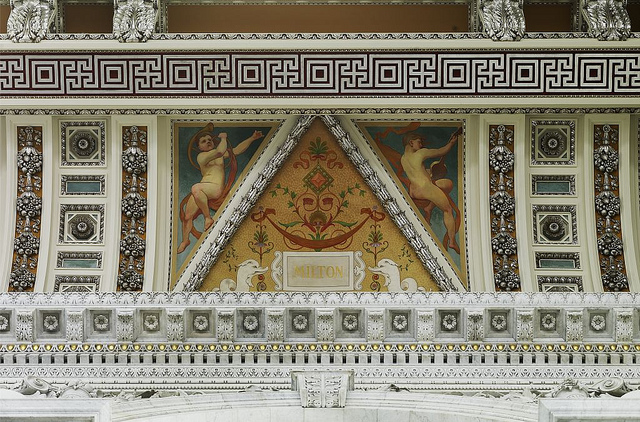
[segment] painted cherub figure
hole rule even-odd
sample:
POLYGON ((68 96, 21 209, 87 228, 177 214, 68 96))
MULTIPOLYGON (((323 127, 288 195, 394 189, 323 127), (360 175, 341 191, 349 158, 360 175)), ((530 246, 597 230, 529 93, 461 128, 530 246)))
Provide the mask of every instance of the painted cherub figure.
POLYGON ((459 253, 459 249, 455 237, 457 232, 456 221, 452 202, 449 195, 453 188, 453 180, 442 177, 433 177, 440 162, 436 163, 429 169, 425 168, 424 161, 428 159, 444 157, 453 147, 457 141, 457 134, 451 137, 448 143, 438 149, 427 148, 423 146, 424 137, 415 132, 410 132, 403 137, 404 153, 401 158, 401 164, 409 180, 409 194, 412 199, 430 201, 424 208, 425 214, 425 220, 430 223, 432 210, 437 207, 442 211, 447 241, 445 246, 459 253))
POLYGON ((438 208, 442 211, 445 233, 443 240, 443 245, 459 254, 460 249, 455 237, 460 228, 461 220, 461 215, 456 203, 452 199, 450 195, 454 187, 453 181, 447 177, 447 168, 444 162, 444 158, 454 147, 462 133, 462 127, 456 130, 444 146, 437 148, 429 148, 424 145, 426 138, 416 131, 420 126, 420 122, 413 122, 407 126, 402 128, 389 127, 375 135, 375 142, 382 152, 392 165, 399 180, 407 187, 409 195, 416 205, 424 211, 425 220, 427 224, 431 225, 431 215, 434 209, 438 208), (403 153, 402 154, 382 141, 391 133, 402 136, 403 153), (425 161, 430 159, 439 159, 426 168, 425 161))
POLYGON ((177 250, 178 254, 184 252, 190 242, 190 236, 200 237, 202 233, 194 228, 194 221, 201 213, 204 217, 204 231, 208 230, 214 223, 210 210, 216 211, 225 199, 235 179, 237 171, 236 155, 244 153, 254 141, 264 137, 262 131, 254 131, 252 135, 234 147, 230 146, 225 131, 215 135, 213 131, 214 127, 212 123, 208 125, 193 136, 189 143, 188 152, 190 161, 202 174, 201 181, 193 185, 190 192, 180 203, 180 218, 182 222, 182 240, 177 250), (197 164, 192 161, 191 152, 195 143, 199 151, 196 159, 197 164), (230 167, 228 178, 225 171, 226 166, 230 167))

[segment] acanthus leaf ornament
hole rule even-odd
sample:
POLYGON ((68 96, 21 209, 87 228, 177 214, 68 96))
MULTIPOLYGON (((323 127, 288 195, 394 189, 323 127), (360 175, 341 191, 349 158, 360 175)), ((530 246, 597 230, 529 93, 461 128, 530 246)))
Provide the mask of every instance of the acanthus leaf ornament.
POLYGON ((7 34, 12 41, 17 42, 39 42, 47 36, 49 29, 54 18, 57 6, 57 0, 10 0, 11 11, 7 21, 7 34))
POLYGON ((589 35, 600 40, 611 41, 619 41, 626 40, 631 34, 631 22, 626 8, 627 0, 581 0, 580 5, 583 17, 587 23, 589 35))
POLYGON ((484 34, 495 41, 516 41, 521 39, 525 33, 525 23, 522 0, 479 0, 479 4, 478 11, 484 34))
POLYGON ((158 16, 158 0, 114 0, 113 33, 114 37, 121 42, 146 42, 153 34, 158 16))

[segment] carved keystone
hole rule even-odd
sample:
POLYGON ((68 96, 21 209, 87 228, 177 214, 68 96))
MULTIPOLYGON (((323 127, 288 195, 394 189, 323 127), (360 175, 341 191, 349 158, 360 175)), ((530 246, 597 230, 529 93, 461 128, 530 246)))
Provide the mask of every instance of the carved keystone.
POLYGON ((345 407, 347 391, 353 391, 354 387, 354 376, 353 371, 291 371, 292 381, 292 390, 300 392, 302 407, 309 408, 341 408, 345 407))

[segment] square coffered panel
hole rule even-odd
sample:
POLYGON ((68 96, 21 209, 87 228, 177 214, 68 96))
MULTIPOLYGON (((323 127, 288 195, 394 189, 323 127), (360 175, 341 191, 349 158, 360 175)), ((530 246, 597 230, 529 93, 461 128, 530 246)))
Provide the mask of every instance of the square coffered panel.
POLYGON ((532 154, 531 165, 575 165, 575 121, 568 120, 564 121, 548 120, 531 120, 531 152, 532 154))
POLYGON ((59 243, 72 244, 102 244, 104 235, 104 205, 64 204, 60 206, 60 222, 59 243))
POLYGON ((105 121, 62 121, 60 124, 61 148, 61 166, 105 166, 105 121))
POLYGON ((534 242, 537 244, 577 244, 577 232, 576 207, 572 205, 561 206, 533 205, 533 226, 534 242))

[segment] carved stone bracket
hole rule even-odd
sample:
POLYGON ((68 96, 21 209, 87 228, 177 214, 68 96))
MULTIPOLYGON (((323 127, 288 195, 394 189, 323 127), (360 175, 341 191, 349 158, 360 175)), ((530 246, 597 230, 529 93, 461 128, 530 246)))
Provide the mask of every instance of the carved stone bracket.
POLYGON ((158 0, 114 0, 113 35, 121 42, 146 42, 153 34, 158 16, 158 0))
POLYGON ((317 329, 317 337, 318 341, 322 341, 327 342, 333 341, 335 337, 334 318, 334 309, 330 308, 321 308, 316 310, 316 315, 317 321, 316 325, 317 329))
POLYGON ((16 315, 16 337, 17 341, 29 342, 33 341, 34 337, 34 312, 33 308, 28 310, 17 310, 16 315))
POLYGON ((581 342, 584 337, 584 333, 583 310, 571 311, 567 311, 566 318, 566 340, 569 342, 581 342))
POLYGON ((621 309, 617 309, 615 313, 615 337, 617 342, 624 343, 628 343, 633 341, 633 309, 629 308, 625 308, 621 309))
POLYGON ((631 35, 631 22, 626 8, 627 0, 580 0, 580 6, 581 12, 587 24, 589 35, 600 40, 612 41, 619 40, 625 40, 631 35))
POLYGON ((525 33, 525 23, 522 0, 479 0, 478 12, 484 34, 495 41, 516 41, 521 39, 525 33))
POLYGON ((233 341, 234 337, 234 309, 218 309, 217 314, 217 336, 219 341, 233 341))
POLYGON ((534 333, 533 323, 534 317, 533 309, 524 309, 516 311, 516 337, 517 341, 522 341, 524 342, 533 341, 534 333))
POLYGON ((384 341, 385 334, 384 329, 384 310, 368 310, 367 315, 368 315, 367 322, 367 341, 375 341, 379 342, 384 341))
POLYGON ((418 341, 430 341, 434 339, 435 335, 435 321, 434 323, 435 311, 433 310, 428 310, 424 311, 417 311, 417 320, 416 337, 418 341))
POLYGON ((167 312, 167 340, 171 342, 180 341, 184 340, 185 327, 184 320, 184 309, 172 309, 167 312))
POLYGON ((484 338, 484 312, 481 310, 472 310, 467 312, 467 341, 482 341, 484 338))
POLYGON ((15 42, 39 42, 46 37, 50 26, 54 19, 57 6, 57 0, 10 0, 11 11, 7 21, 7 33, 10 39, 15 42))
POLYGON ((279 342, 284 341, 285 337, 284 330, 284 307, 279 309, 269 309, 266 311, 267 317, 266 328, 267 340, 271 342, 279 342))
POLYGON ((84 341, 84 310, 66 310, 66 337, 67 341, 74 342, 80 342, 84 341))
POLYGON ((116 337, 118 341, 133 341, 134 337, 134 309, 117 309, 116 312, 117 317, 116 326, 116 337))
POLYGON ((354 376, 353 371, 313 371, 301 372, 295 371, 291 373, 292 379, 292 390, 300 392, 302 407, 309 408, 345 408, 347 392, 354 390, 354 376))

